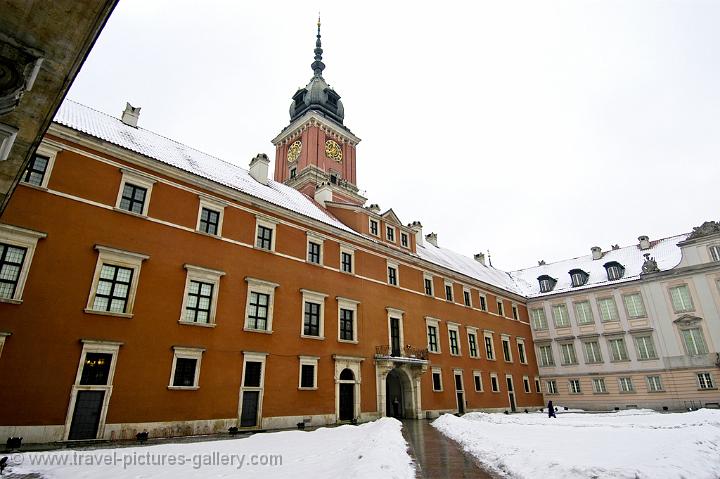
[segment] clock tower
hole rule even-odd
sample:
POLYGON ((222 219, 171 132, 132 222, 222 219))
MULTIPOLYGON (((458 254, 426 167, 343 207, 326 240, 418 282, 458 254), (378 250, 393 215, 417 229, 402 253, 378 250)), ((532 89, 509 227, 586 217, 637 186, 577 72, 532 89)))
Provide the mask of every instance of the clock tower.
POLYGON ((325 80, 322 75, 325 65, 322 61, 323 50, 321 46, 320 19, 318 18, 314 61, 311 65, 313 75, 308 84, 293 95, 290 107, 290 123, 272 142, 276 149, 274 179, 313 197, 320 188, 331 195, 330 201, 359 205, 363 205, 367 199, 358 193, 356 182, 356 147, 360 140, 344 124, 344 108, 339 95, 325 80))

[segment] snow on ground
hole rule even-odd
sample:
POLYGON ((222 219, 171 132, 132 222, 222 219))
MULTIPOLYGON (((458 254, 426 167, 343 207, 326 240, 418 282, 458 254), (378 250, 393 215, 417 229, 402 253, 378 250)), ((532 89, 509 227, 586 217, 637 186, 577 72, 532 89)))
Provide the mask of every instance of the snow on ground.
POLYGON ((507 415, 503 414, 471 413, 458 417, 447 414, 433 422, 433 426, 460 444, 494 471, 511 478, 530 478, 543 477, 556 479, 605 478, 652 479, 720 479, 720 411, 702 409, 694 412, 670 414, 662 414, 649 410, 627 410, 614 413, 590 414, 563 413, 552 419, 541 413, 507 415))
POLYGON ((379 420, 357 426, 346 425, 333 428, 322 428, 311 432, 295 431, 256 434, 246 438, 213 441, 85 450, 68 450, 10 455, 9 462, 17 464, 5 473, 18 474, 36 473, 49 478, 87 479, 100 477, 104 479, 125 478, 263 478, 362 479, 414 479, 414 468, 401 432, 401 423, 395 419, 384 418, 379 420), (274 455, 281 455, 281 465, 271 465, 278 462, 274 455))

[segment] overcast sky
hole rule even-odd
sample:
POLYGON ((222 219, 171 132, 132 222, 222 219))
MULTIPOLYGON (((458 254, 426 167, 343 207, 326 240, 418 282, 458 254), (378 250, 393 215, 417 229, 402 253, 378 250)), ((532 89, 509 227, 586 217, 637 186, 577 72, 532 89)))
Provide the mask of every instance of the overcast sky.
POLYGON ((394 209, 404 223, 420 219, 427 233, 437 231, 439 244, 468 255, 490 249, 494 266, 508 270, 589 254, 590 246, 632 245, 642 233, 655 239, 689 231, 705 220, 720 218, 720 1, 512 1, 438 2, 239 1, 121 0, 67 97, 118 117, 127 101, 142 108, 139 125, 244 167, 257 152, 275 153, 270 141, 289 121, 291 95, 310 80, 317 10, 322 11, 325 78, 343 98, 346 126, 362 139, 357 155, 358 185, 372 203, 394 209))

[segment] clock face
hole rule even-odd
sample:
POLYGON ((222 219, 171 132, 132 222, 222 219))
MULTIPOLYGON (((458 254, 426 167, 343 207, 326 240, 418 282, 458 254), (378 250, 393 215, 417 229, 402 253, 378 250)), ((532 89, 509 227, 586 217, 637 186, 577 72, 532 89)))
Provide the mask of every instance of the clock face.
POLYGON ((302 143, 299 139, 291 144, 288 150, 287 157, 288 162, 292 163, 296 161, 299 157, 302 150, 302 143))
POLYGON ((335 161, 340 162, 342 161, 342 150, 340 146, 333 140, 327 140, 325 143, 325 152, 327 157, 335 161))

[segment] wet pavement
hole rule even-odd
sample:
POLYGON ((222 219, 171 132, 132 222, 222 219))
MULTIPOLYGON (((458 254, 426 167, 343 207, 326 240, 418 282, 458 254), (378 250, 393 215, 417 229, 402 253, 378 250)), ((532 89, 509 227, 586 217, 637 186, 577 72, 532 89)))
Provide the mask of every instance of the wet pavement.
POLYGON ((417 463, 417 478, 428 479, 442 478, 493 479, 497 477, 488 472, 473 456, 464 452, 459 444, 445 436, 432 426, 429 420, 403 420, 403 435, 409 444, 409 451, 417 463))

